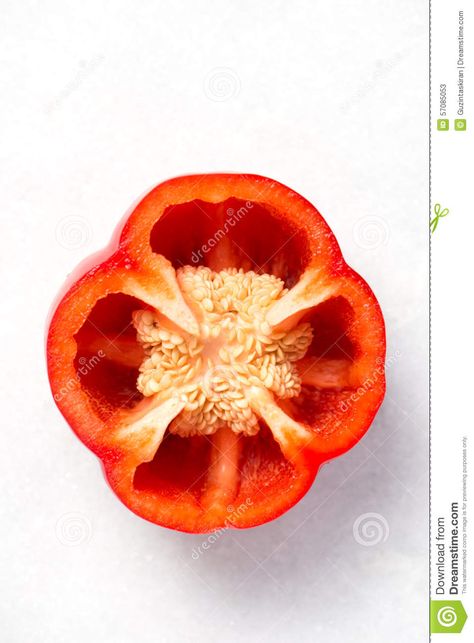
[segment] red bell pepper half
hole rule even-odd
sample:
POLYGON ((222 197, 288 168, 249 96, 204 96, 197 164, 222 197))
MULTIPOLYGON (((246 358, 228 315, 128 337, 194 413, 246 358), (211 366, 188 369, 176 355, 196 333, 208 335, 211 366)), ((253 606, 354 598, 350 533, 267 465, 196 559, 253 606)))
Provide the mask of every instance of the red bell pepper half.
POLYGON ((111 247, 90 261, 56 307, 48 330, 47 355, 50 384, 58 407, 78 437, 100 458, 112 489, 131 511, 154 523, 186 532, 205 532, 226 527, 247 528, 267 522, 291 508, 309 489, 321 464, 347 451, 365 434, 383 400, 385 341, 383 318, 374 294, 364 280, 345 263, 334 235, 315 207, 288 187, 267 178, 251 175, 213 174, 175 178, 156 187, 134 208, 111 247))

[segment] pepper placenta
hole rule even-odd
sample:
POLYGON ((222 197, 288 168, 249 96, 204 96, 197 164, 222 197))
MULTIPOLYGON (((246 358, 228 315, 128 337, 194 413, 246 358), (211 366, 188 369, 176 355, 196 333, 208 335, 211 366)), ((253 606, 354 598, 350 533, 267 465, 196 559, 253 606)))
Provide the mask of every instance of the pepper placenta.
POLYGON ((159 185, 140 201, 121 228, 111 246, 82 266, 53 312, 47 340, 48 373, 55 402, 78 437, 100 458, 112 489, 130 510, 153 523, 188 532, 206 532, 225 527, 243 528, 259 525, 284 513, 308 491, 321 464, 353 447, 368 429, 384 396, 385 327, 377 300, 365 281, 344 262, 337 241, 319 212, 301 196, 276 181, 253 175, 211 174, 176 178, 159 185))

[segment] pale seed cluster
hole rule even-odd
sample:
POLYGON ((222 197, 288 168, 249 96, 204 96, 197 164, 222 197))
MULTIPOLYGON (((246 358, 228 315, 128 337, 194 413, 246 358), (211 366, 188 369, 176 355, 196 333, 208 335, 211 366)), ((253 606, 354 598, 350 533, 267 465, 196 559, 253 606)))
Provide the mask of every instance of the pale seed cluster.
POLYGON ((233 269, 214 272, 208 268, 184 266, 177 271, 178 283, 200 322, 200 332, 198 337, 167 330, 150 310, 138 310, 132 315, 139 342, 143 345, 146 357, 141 366, 137 386, 144 396, 149 396, 172 388, 180 394, 185 404, 183 411, 170 430, 182 435, 210 434, 226 424, 234 431, 252 435, 258 431, 258 421, 247 400, 245 393, 249 386, 265 387, 282 399, 300 394, 301 382, 293 364, 305 354, 312 339, 311 325, 303 323, 286 332, 274 332, 265 318, 269 307, 286 292, 283 282, 275 276, 233 269))

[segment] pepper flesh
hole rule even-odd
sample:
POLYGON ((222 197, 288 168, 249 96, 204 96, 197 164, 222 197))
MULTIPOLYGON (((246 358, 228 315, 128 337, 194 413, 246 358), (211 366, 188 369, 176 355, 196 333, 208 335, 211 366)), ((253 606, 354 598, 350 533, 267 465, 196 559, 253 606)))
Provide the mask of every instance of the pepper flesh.
POLYGON ((276 517, 296 503, 310 487, 321 463, 348 450, 367 430, 383 398, 385 343, 383 321, 377 301, 366 283, 344 263, 337 242, 319 213, 304 199, 281 184, 262 177, 243 175, 205 175, 175 179, 155 188, 135 209, 122 230, 118 246, 73 284, 54 312, 48 338, 48 366, 52 391, 60 409, 81 440, 100 457, 112 488, 127 506, 141 516, 156 523, 184 531, 203 532, 227 526, 250 527, 276 517), (245 213, 195 265, 195 230, 204 230, 207 240, 227 227, 229 211, 245 213), (185 217, 187 229, 179 225, 179 217, 185 217), (264 221, 266 233, 258 232, 264 221))

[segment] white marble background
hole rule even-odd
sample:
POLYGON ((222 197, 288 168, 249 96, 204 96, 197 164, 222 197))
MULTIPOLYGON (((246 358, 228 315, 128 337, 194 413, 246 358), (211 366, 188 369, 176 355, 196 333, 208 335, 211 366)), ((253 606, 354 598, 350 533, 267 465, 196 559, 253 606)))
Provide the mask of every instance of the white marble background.
POLYGON ((207 641, 359 643, 427 641, 428 508, 427 335, 428 62, 427 57, 428 2, 420 0, 216 1, 1 0, 0 147, 2 304, 0 385, 2 393, 0 600, 1 639, 8 643, 139 643, 207 641), (244 532, 227 532, 197 561, 191 551, 204 539, 161 529, 135 517, 109 492, 96 459, 72 435, 51 400, 45 373, 43 341, 48 308, 65 277, 84 256, 105 245, 117 221, 139 194, 166 178, 185 173, 216 171, 256 172, 280 180, 303 194, 320 209, 337 235, 347 260, 370 282, 378 297, 387 321, 388 356, 398 355, 388 372, 388 396, 370 432, 351 452, 324 467, 311 491, 298 506, 274 523, 244 532), (357 530, 370 513, 377 514, 374 532, 357 530))

